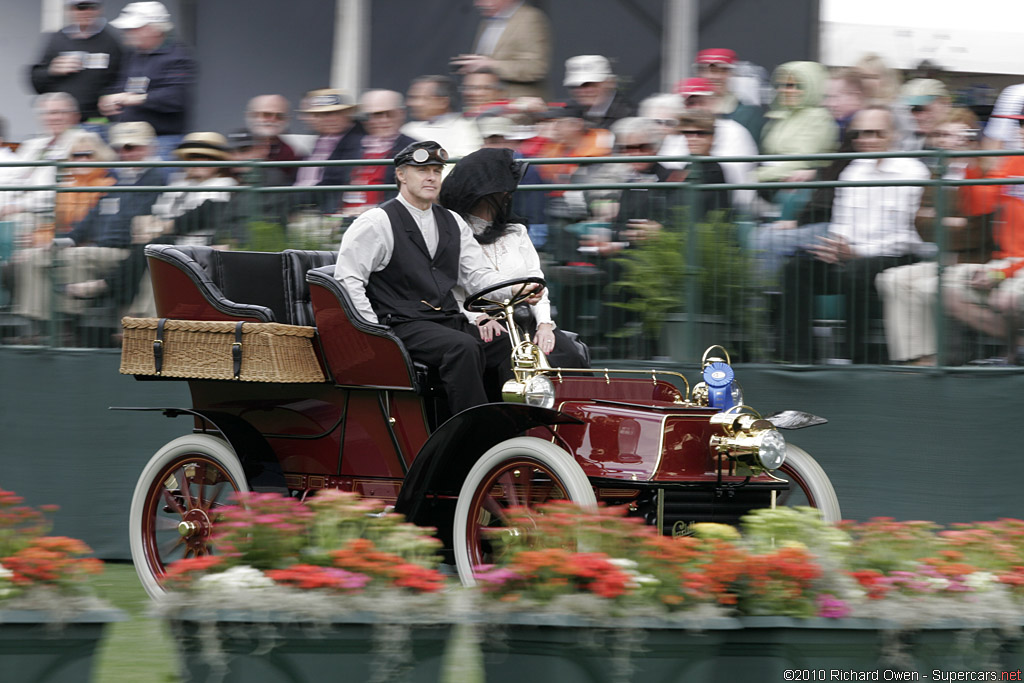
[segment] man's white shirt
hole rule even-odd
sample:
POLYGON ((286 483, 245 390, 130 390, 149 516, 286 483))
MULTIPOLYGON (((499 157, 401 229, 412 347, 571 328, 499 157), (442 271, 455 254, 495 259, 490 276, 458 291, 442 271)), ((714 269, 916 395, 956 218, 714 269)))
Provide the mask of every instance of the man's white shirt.
MULTIPOLYGON (((344 286, 361 316, 370 322, 377 323, 378 319, 366 294, 366 286, 372 273, 383 271, 390 263, 394 248, 394 239, 390 219, 383 209, 376 207, 362 214, 344 233, 334 275, 344 286)), ((459 270, 456 281, 466 292, 476 292, 506 279, 488 262, 471 229, 459 215, 451 211, 459 230, 459 270)), ((413 206, 399 193, 398 200, 408 211, 419 228, 431 258, 435 255, 439 240, 437 226, 431 207, 424 211, 413 206)))
MULTIPOLYGON (((923 186, 880 186, 876 187, 838 187, 835 193, 830 234, 846 239, 856 257, 922 255, 928 250, 915 228, 915 219, 923 192, 923 186)), ((918 159, 895 157, 882 159, 854 159, 839 176, 838 181, 929 180, 931 176, 928 170, 918 159)))

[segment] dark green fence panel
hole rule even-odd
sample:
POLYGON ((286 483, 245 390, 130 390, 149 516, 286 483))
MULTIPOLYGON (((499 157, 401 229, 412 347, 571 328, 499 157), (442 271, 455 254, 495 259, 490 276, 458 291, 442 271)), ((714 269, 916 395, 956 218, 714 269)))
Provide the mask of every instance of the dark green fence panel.
MULTIPOLYGON (((797 370, 742 365, 736 370, 749 403, 764 414, 787 408, 806 410, 828 418, 829 424, 785 433, 788 439, 810 452, 831 476, 846 518, 863 519, 878 516, 951 522, 1021 516, 1018 489, 1022 473, 1021 446, 1010 432, 1024 387, 1024 373, 1002 369, 946 372, 860 367, 797 370)), ((189 431, 192 425, 188 418, 167 419, 158 414, 109 411, 108 406, 189 406, 189 396, 184 381, 140 382, 118 373, 119 355, 105 350, 23 349, 0 348, 0 434, 0 487, 20 493, 32 504, 59 503, 55 532, 85 539, 102 558, 128 559, 128 511, 134 485, 149 457, 166 442, 189 431)), ((676 368, 695 381, 695 364, 676 368)))

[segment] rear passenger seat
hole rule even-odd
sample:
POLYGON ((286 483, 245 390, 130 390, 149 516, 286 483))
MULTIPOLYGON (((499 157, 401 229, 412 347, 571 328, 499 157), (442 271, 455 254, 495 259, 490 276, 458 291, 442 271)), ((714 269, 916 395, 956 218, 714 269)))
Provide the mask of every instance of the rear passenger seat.
POLYGON ((306 271, 335 263, 337 255, 334 251, 289 250, 278 252, 223 251, 201 246, 147 245, 146 256, 175 266, 186 274, 210 305, 220 314, 295 325, 314 326, 314 320, 308 285, 305 279, 306 271))

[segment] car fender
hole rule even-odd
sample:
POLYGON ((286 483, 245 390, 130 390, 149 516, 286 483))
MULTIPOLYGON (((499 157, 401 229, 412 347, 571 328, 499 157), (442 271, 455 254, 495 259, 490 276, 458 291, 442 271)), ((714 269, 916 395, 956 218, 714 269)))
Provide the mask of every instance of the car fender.
POLYGON ((241 462, 250 490, 262 492, 276 492, 288 495, 288 490, 281 465, 269 444, 256 428, 240 417, 219 411, 164 407, 124 408, 114 407, 110 410, 118 410, 152 412, 161 412, 164 416, 172 418, 187 415, 198 417, 210 425, 213 429, 201 431, 216 431, 230 444, 241 462))
POLYGON ((581 424, 581 420, 555 410, 515 403, 491 403, 473 407, 452 417, 432 433, 413 461, 397 499, 395 509, 404 515, 408 521, 423 525, 430 525, 432 518, 428 496, 456 497, 467 474, 479 457, 494 445, 536 427, 560 424, 581 424))

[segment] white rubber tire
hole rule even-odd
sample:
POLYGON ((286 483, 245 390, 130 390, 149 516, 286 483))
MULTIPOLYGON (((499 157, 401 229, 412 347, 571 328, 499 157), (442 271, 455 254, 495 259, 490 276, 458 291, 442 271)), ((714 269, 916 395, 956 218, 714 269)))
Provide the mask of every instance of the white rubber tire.
POLYGON ((249 489, 242 466, 232 447, 223 439, 205 434, 190 434, 175 439, 167 443, 152 456, 137 481, 131 504, 129 522, 129 536, 132 559, 141 583, 148 594, 154 598, 165 593, 158 577, 158 568, 153 566, 143 536, 144 518, 156 477, 177 460, 187 460, 189 456, 200 455, 216 463, 231 479, 235 491, 247 492, 249 489))
MULTIPOLYGON (((813 507, 819 510, 824 521, 834 523, 841 521, 842 517, 837 495, 827 475, 818 463, 803 449, 787 442, 787 453, 781 474, 788 477, 784 470, 790 469, 805 483, 808 490, 804 492, 814 500, 813 507)), ((792 486, 796 484, 791 480, 792 486)))
POLYGON ((516 437, 499 443, 483 454, 471 469, 463 484, 456 505, 453 526, 453 540, 456 568, 461 581, 466 586, 475 586, 467 537, 470 510, 475 496, 483 482, 495 468, 507 461, 523 457, 529 457, 539 462, 557 476, 570 500, 584 508, 596 508, 597 504, 593 488, 580 466, 569 453, 550 442, 534 437, 516 437))

